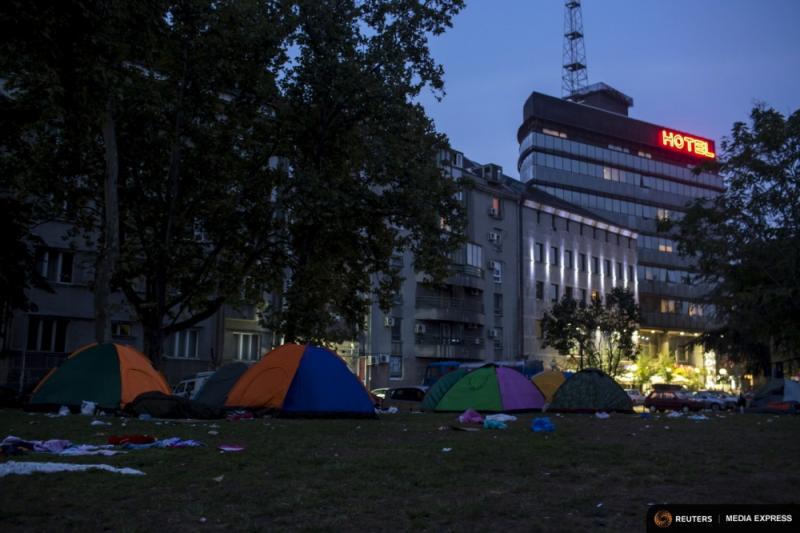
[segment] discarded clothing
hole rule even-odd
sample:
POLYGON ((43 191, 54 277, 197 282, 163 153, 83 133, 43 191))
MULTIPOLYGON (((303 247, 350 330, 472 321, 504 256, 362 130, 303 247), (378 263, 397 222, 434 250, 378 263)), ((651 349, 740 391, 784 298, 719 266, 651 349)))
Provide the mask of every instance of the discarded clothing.
POLYGON ((466 409, 459 417, 459 422, 463 424, 468 423, 477 423, 479 424, 483 422, 483 418, 478 412, 473 409, 466 409))
POLYGON ((142 471, 130 468, 118 468, 103 464, 76 464, 62 463, 40 462, 21 462, 9 461, 4 463, 0 463, 0 478, 11 474, 24 475, 29 475, 33 473, 51 473, 67 471, 85 471, 93 469, 128 475, 146 475, 142 471))
POLYGON ((487 420, 492 420, 500 422, 505 422, 516 421, 518 417, 502 413, 497 414, 489 415, 484 418, 487 420))
POLYGON ((487 417, 486 418, 483 425, 484 429, 507 429, 507 425, 505 422, 487 417))
POLYGON ((107 442, 111 445, 122 445, 130 443, 133 444, 147 444, 155 442, 157 440, 154 436, 148 435, 133 434, 131 435, 123 435, 119 436, 113 435, 109 436, 107 442))
POLYGON ((109 450, 110 446, 100 445, 74 444, 67 440, 55 439, 44 441, 26 441, 14 436, 7 436, 0 444, 5 455, 19 455, 26 452, 47 453, 58 455, 69 456, 102 455, 107 456, 114 455, 121 452, 109 450))
POLYGON ((203 443, 192 439, 187 440, 183 440, 177 437, 173 437, 148 443, 137 444, 129 442, 122 445, 122 449, 137 449, 160 448, 181 448, 206 446, 203 443))
POLYGON ((535 432, 552 432, 555 430, 555 426, 552 422, 549 417, 539 417, 532 420, 531 430, 535 432))

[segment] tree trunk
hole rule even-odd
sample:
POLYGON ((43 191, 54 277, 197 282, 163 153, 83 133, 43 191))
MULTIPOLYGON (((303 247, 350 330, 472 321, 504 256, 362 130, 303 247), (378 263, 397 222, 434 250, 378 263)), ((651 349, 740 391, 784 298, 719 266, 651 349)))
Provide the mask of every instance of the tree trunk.
POLYGON ((112 104, 110 98, 107 103, 103 126, 103 134, 106 170, 104 184, 104 202, 102 235, 96 264, 94 301, 95 313, 95 335, 98 343, 111 341, 111 312, 110 307, 111 281, 119 251, 118 171, 118 156, 115 127, 112 104))
POLYGON ((144 330, 144 349, 154 367, 158 369, 161 367, 163 354, 163 344, 164 340, 163 329, 160 324, 160 320, 150 317, 142 322, 144 330))

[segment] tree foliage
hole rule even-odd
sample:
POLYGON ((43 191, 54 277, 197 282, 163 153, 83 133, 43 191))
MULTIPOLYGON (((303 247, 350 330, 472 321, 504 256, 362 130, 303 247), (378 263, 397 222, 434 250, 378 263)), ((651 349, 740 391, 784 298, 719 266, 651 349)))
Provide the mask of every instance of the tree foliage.
POLYGON ((770 358, 800 351, 800 329, 797 318, 800 311, 800 150, 800 110, 787 117, 771 108, 758 106, 752 110, 749 123, 736 122, 730 137, 723 142, 719 163, 713 166, 725 179, 726 191, 710 201, 697 200, 676 227, 679 252, 693 259, 701 282, 712 287, 704 301, 713 306, 716 326, 700 339, 708 346, 738 361, 745 361, 752 369, 768 367, 770 358))
POLYGON ((3 40, 0 66, 3 112, 12 119, 2 138, 1 166, 16 197, 36 210, 31 224, 57 219, 73 224, 72 238, 81 238, 102 252, 108 233, 109 205, 118 217, 119 252, 109 283, 96 271, 96 282, 123 292, 145 328, 145 349, 158 364, 165 338, 214 314, 223 304, 258 303, 270 292, 280 293, 282 302, 265 310, 265 322, 287 340, 339 341, 363 322, 372 298, 387 308, 402 279, 389 263, 393 252, 413 250, 417 268, 439 278, 446 273, 448 253, 461 242, 462 213, 453 196, 459 184, 444 177, 436 164, 437 152, 448 145, 414 99, 424 87, 442 90, 442 70, 428 54, 428 36, 442 33, 462 6, 461 0, 275 1, 150 0, 142 2, 97 0, 88 2, 9 2, 3 5, 2 24, 15 38, 3 40), (118 210, 104 193, 110 167, 117 173, 118 210))
POLYGON ((598 298, 593 299, 588 305, 565 296, 544 314, 542 321, 543 348, 551 346, 561 354, 577 360, 578 368, 597 368, 614 377, 618 374, 621 360, 635 360, 638 352, 634 336, 638 329, 640 317, 639 307, 632 292, 624 288, 616 287, 607 295, 605 303, 598 298))

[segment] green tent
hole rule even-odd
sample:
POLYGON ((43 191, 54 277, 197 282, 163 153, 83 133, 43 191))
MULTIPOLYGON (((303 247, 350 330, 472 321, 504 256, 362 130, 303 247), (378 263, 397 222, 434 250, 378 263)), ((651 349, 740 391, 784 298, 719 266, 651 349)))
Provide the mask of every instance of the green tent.
POLYGON ((609 376, 598 369, 584 369, 574 375, 558 388, 548 409, 550 411, 573 412, 614 412, 633 413, 631 400, 622 388, 609 376))
POLYGON ((426 394, 422 404, 422 410, 429 411, 433 411, 438 403, 439 403, 450 388, 459 380, 469 372, 465 369, 458 369, 444 375, 430 388, 426 394))
POLYGON ((463 375, 444 393, 440 401, 435 404, 434 411, 441 411, 460 412, 470 408, 480 411, 489 412, 512 411, 528 411, 541 409, 544 403, 544 397, 528 378, 511 368, 488 364, 483 367, 463 375))

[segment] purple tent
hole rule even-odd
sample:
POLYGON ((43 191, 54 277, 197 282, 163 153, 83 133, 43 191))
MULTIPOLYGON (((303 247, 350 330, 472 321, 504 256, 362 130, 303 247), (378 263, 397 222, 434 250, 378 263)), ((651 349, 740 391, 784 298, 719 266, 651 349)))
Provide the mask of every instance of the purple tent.
POLYGON ((435 411, 463 411, 470 408, 480 411, 517 411, 540 410, 545 402, 544 397, 531 381, 514 369, 506 367, 500 367, 489 364, 465 375, 450 388, 435 407, 435 411))

